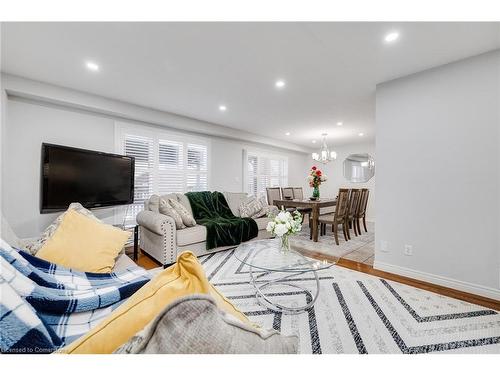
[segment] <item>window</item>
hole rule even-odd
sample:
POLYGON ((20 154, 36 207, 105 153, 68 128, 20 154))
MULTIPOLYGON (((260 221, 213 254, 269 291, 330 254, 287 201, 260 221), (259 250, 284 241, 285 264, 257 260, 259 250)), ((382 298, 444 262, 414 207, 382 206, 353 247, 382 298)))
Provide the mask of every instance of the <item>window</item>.
POLYGON ((288 162, 287 158, 276 155, 267 154, 256 151, 248 151, 246 154, 246 185, 247 193, 257 197, 266 195, 266 187, 287 186, 288 182, 288 162))
POLYGON ((135 157, 135 178, 134 203, 128 207, 125 222, 134 222, 137 214, 143 209, 144 203, 152 194, 161 195, 176 192, 200 191, 208 190, 208 142, 201 138, 182 136, 157 129, 120 123, 116 123, 116 137, 117 151, 126 155, 135 157))
POLYGON ((125 220, 128 222, 132 221, 140 210, 141 212, 145 200, 149 198, 153 193, 154 158, 153 157, 153 138, 137 136, 128 133, 124 140, 124 149, 119 151, 125 155, 135 157, 135 166, 134 197, 134 204, 128 207, 125 220))

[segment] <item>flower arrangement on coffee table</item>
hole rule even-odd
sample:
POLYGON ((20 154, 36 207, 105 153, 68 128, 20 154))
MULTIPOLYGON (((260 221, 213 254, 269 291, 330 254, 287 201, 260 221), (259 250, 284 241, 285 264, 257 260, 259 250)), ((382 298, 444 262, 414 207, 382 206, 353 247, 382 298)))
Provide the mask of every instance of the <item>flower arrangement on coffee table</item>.
POLYGON ((313 193, 312 197, 315 199, 319 199, 320 196, 319 187, 321 183, 327 181, 327 177, 315 166, 312 166, 310 172, 308 176, 309 186, 314 188, 313 189, 313 193))
POLYGON ((301 231, 302 227, 302 215, 297 211, 293 212, 293 214, 288 211, 281 211, 275 216, 270 216, 271 220, 268 224, 266 230, 276 237, 280 239, 280 248, 283 253, 290 251, 289 236, 293 235, 301 231))

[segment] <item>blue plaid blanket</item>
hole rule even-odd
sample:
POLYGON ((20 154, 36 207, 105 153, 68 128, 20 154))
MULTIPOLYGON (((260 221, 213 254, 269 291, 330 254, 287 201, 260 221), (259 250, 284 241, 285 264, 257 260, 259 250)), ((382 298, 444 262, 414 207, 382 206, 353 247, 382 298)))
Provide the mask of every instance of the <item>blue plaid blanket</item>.
POLYGON ((150 280, 147 272, 138 266, 118 273, 104 274, 80 272, 62 267, 32 256, 22 251, 14 249, 0 238, 0 352, 5 353, 49 353, 68 344, 89 331, 141 287, 150 280))

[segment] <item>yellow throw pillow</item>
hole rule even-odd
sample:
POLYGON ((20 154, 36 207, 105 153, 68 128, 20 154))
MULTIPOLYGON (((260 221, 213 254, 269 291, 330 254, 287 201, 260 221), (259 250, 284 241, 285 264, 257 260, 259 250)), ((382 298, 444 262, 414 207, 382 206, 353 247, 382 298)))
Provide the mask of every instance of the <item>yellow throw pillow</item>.
POLYGON ((196 257, 190 252, 183 252, 178 256, 177 263, 162 272, 136 292, 126 301, 95 327, 86 334, 67 346, 60 349, 58 353, 77 354, 102 354, 111 353, 125 343, 158 315, 161 310, 176 299, 191 294, 209 294, 216 299, 218 307, 234 316, 245 323, 251 324, 247 317, 236 308, 208 282, 203 269, 196 257))
POLYGON ((106 224, 100 223, 73 210, 68 210, 58 228, 37 253, 36 256, 40 258, 66 267, 85 272, 110 273, 115 263, 115 259, 121 251, 131 234, 127 232, 106 224))

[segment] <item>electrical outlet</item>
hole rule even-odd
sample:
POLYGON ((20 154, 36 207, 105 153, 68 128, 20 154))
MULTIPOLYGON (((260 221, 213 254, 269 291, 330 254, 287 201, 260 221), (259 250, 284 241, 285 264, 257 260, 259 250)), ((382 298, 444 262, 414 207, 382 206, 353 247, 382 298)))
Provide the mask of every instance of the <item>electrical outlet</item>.
POLYGON ((381 252, 389 252, 388 245, 388 241, 384 240, 383 239, 380 243, 380 248, 381 252))
POLYGON ((413 250, 412 245, 405 245, 404 250, 404 254, 408 256, 412 256, 413 254, 413 250))

